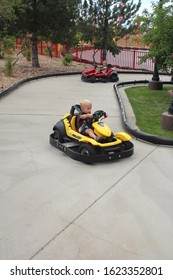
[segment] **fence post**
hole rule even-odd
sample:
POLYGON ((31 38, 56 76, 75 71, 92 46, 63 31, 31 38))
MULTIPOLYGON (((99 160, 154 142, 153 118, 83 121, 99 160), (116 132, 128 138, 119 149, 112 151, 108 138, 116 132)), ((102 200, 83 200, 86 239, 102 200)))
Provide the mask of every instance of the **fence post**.
POLYGON ((54 47, 54 53, 55 57, 58 57, 58 44, 55 44, 54 47))
POLYGON ((135 57, 136 55, 136 51, 134 49, 133 54, 133 70, 135 70, 135 65, 136 57, 135 57))
POLYGON ((43 55, 43 42, 41 40, 40 45, 40 54, 43 55))
POLYGON ((102 58, 102 48, 100 51, 100 64, 102 64, 103 63, 102 58))
POLYGON ((76 46, 76 62, 78 62, 78 48, 76 46))
POLYGON ((15 49, 17 49, 17 39, 15 39, 15 49))
POLYGON ((17 38, 16 40, 15 38, 15 49, 19 49, 21 46, 21 40, 17 38))

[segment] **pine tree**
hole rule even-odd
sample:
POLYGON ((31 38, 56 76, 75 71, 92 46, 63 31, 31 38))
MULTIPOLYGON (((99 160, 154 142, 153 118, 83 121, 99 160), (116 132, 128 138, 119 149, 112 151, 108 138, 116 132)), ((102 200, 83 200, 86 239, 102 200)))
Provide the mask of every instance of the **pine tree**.
POLYGON ((117 47, 116 42, 119 38, 131 33, 135 27, 133 20, 135 18, 136 14, 139 9, 141 4, 141 0, 139 0, 138 4, 134 4, 133 0, 84 0, 80 11, 81 15, 79 23, 79 29, 83 35, 83 40, 89 41, 94 45, 95 49, 102 49, 102 58, 106 60, 106 52, 109 51, 115 55, 119 52, 119 48, 117 47))
POLYGON ((78 14, 78 4, 82 1, 80 0, 42 0, 21 0, 21 8, 16 7, 15 11, 16 19, 10 27, 9 32, 13 34, 22 38, 27 34, 29 35, 31 41, 32 49, 32 67, 39 67, 37 44, 40 37, 44 38, 49 39, 55 43, 68 43, 73 39, 75 32, 76 21, 76 17, 78 14))

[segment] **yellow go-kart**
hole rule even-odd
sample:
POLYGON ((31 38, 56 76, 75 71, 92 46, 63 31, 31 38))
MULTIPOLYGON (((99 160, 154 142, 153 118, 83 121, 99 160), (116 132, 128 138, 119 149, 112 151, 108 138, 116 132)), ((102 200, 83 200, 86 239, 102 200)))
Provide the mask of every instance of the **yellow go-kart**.
POLYGON ((95 134, 100 137, 101 140, 99 142, 87 136, 80 134, 77 129, 77 116, 80 112, 80 105, 74 105, 71 109, 70 113, 63 116, 61 120, 57 122, 53 128, 53 132, 50 136, 50 144, 55 147, 62 151, 75 160, 81 161, 87 163, 94 163, 98 162, 111 161, 132 156, 134 152, 134 147, 131 141, 131 136, 124 132, 119 132, 114 134, 109 127, 103 120, 108 115, 102 110, 96 111, 93 115, 93 122, 92 126, 95 134))

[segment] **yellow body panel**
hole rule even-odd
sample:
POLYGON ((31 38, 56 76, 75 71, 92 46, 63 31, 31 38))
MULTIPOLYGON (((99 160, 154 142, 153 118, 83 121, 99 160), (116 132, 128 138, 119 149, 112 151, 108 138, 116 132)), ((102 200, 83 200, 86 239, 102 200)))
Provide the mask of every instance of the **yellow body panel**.
POLYGON ((94 128, 94 133, 99 136, 108 137, 110 137, 112 132, 108 125, 104 122, 103 121, 99 122, 99 121, 92 124, 92 125, 94 128))
POLYGON ((132 139, 132 137, 128 134, 124 132, 119 132, 114 134, 116 138, 121 139, 123 141, 128 141, 132 139))
MULTIPOLYGON (((131 138, 131 136, 124 132, 119 132, 113 135, 117 138, 117 141, 105 143, 100 143, 93 139, 88 136, 83 135, 78 132, 74 129, 74 119, 73 122, 73 130, 71 124, 67 118, 71 114, 67 114, 63 116, 63 120, 65 127, 67 136, 80 142, 90 143, 94 146, 106 147, 110 146, 114 146, 122 143, 122 141, 129 141, 131 138)), ((97 135, 105 137, 109 137, 110 136, 112 132, 106 123, 102 122, 99 123, 104 123, 104 126, 100 125, 96 122, 97 123, 93 123, 94 131, 97 135)))

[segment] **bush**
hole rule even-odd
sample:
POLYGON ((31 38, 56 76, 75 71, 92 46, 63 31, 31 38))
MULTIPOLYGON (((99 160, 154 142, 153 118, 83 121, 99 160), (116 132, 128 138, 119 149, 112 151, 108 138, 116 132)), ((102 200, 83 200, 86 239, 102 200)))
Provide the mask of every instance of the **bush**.
POLYGON ((54 48, 52 47, 47 47, 49 46, 45 47, 45 51, 47 55, 51 58, 53 57, 53 54, 52 56, 54 48))
POLYGON ((12 51, 15 45, 14 41, 14 37, 2 37, 4 38, 0 38, 1 39, 0 42, 0 59, 2 59, 6 56, 4 55, 10 53, 8 52, 12 53, 12 51))
POLYGON ((29 49, 27 49, 23 51, 23 55, 26 59, 27 61, 31 61, 31 50, 29 49))
POLYGON ((64 66, 65 65, 67 66, 71 64, 73 60, 73 56, 70 54, 67 54, 63 57, 62 61, 64 66))
POLYGON ((7 76, 12 76, 13 72, 13 68, 12 59, 11 57, 6 57, 5 62, 5 67, 4 71, 7 76))
POLYGON ((3 59, 5 54, 4 46, 1 42, 0 44, 0 59, 3 59))

